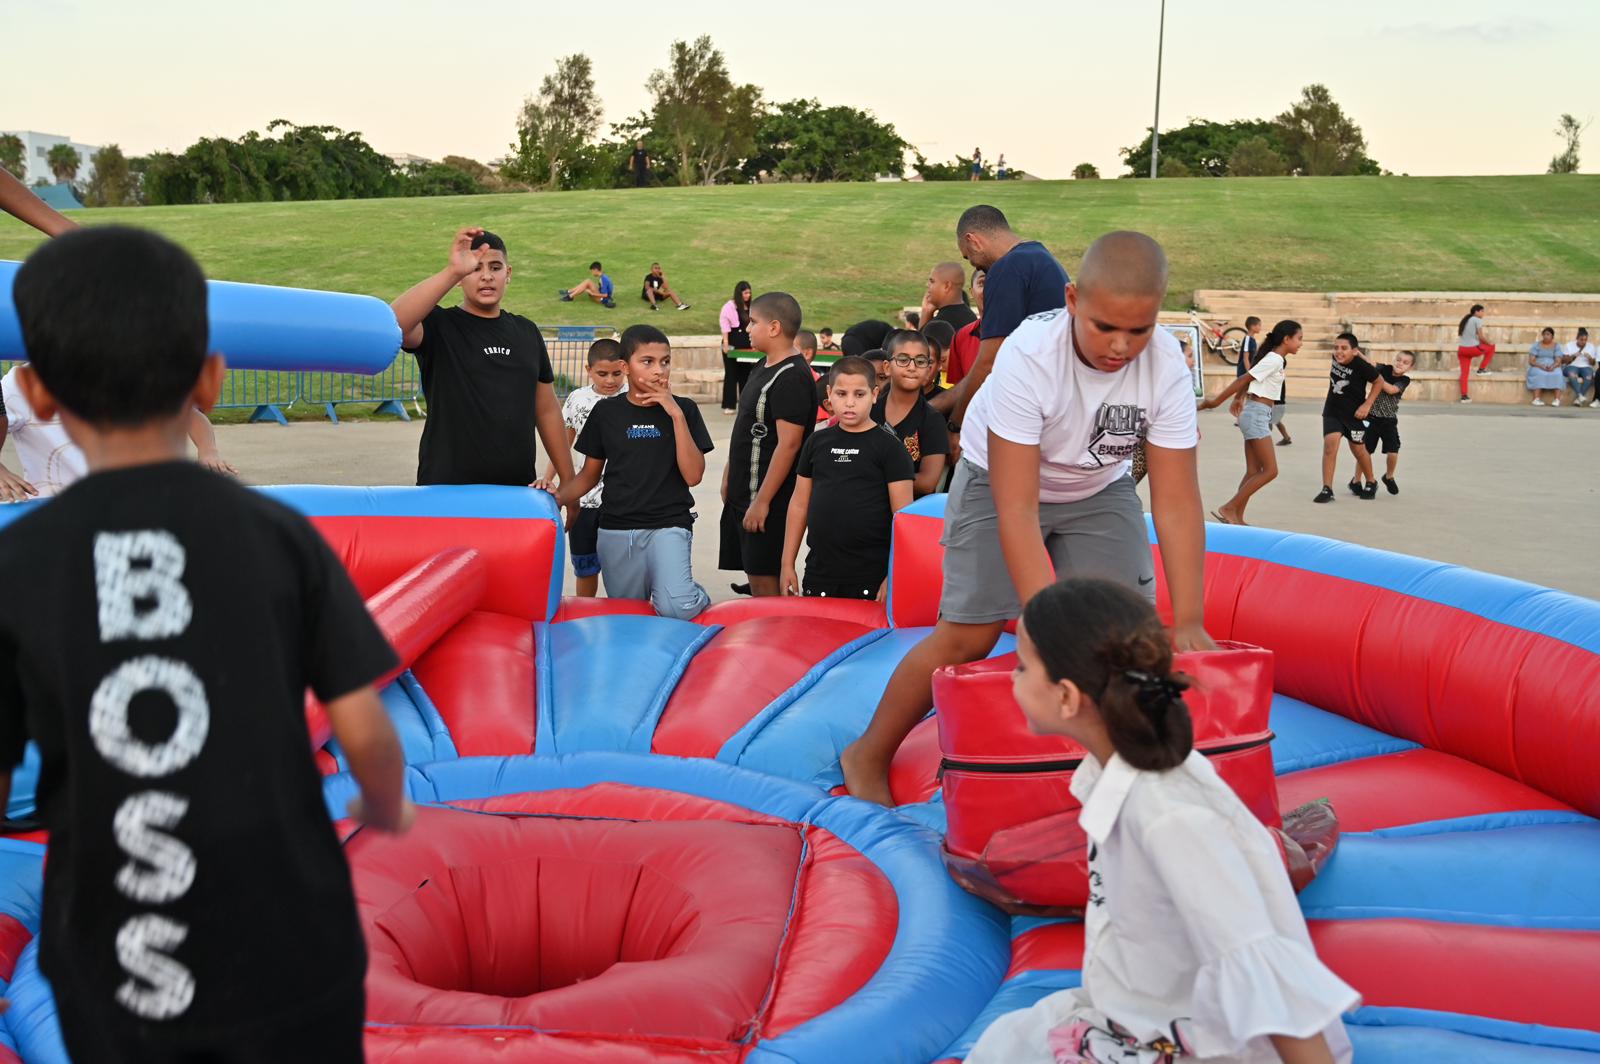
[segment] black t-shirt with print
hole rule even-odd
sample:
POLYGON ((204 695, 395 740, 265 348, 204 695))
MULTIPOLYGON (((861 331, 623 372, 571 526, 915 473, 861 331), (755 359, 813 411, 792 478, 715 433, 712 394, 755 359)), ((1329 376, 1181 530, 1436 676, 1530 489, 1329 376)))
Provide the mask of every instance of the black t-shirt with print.
POLYGON ((1323 410, 1325 415, 1354 420, 1356 412, 1365 401, 1368 387, 1378 374, 1373 365, 1357 355, 1349 363, 1341 365, 1337 360, 1330 360, 1330 383, 1323 410))
MULTIPOLYGON (((593 408, 574 446, 579 453, 605 461, 603 494, 599 521, 601 529, 630 530, 692 526, 693 496, 677 465, 675 427, 667 411, 656 405, 640 406, 623 394, 602 399, 593 408)), ((696 404, 684 397, 673 396, 683 413, 686 427, 702 454, 715 448, 696 404)))
POLYGON ((916 469, 920 470, 922 459, 929 456, 950 454, 950 443, 946 418, 931 406, 921 394, 903 420, 897 424, 889 425, 887 414, 889 391, 885 390, 879 397, 872 410, 872 417, 874 421, 891 429, 904 445, 916 469))
POLYGON ((871 429, 853 433, 834 425, 819 430, 803 445, 797 473, 812 480, 808 513, 806 579, 822 583, 859 583, 862 587, 875 586, 887 576, 893 517, 888 491, 890 482, 914 480, 914 468, 904 446, 887 427, 876 423, 871 429))
POLYGON ((978 320, 978 316, 969 305, 961 302, 936 309, 933 314, 933 320, 948 322, 956 331, 978 320))
POLYGON ((1395 375, 1393 366, 1388 364, 1377 364, 1376 369, 1378 374, 1387 383, 1400 389, 1394 393, 1381 392, 1375 399, 1370 411, 1370 417, 1382 419, 1397 419, 1399 405, 1405 391, 1412 381, 1408 375, 1395 375))
MULTIPOLYGON (((778 441, 778 422, 788 422, 802 427, 802 442, 810 436, 815 424, 818 404, 815 385, 810 368, 801 355, 795 354, 773 366, 764 363, 756 365, 742 391, 729 442, 729 506, 748 506, 765 477, 778 441)), ((795 474, 793 468, 775 496, 774 500, 784 498, 792 490, 795 474)))
POLYGON ((643 283, 643 288, 659 291, 665 283, 664 275, 658 276, 653 271, 645 275, 643 283))
POLYGON ((41 966, 59 995, 74 995, 79 1011, 181 1038, 260 1021, 359 988, 366 964, 347 865, 333 830, 311 752, 303 701, 308 687, 326 702, 372 683, 398 663, 339 561, 307 520, 271 499, 185 461, 92 474, 0 534, 0 579, 10 592, 0 603, 0 760, 14 765, 31 737, 41 751, 38 812, 50 835, 41 935, 41 966))
POLYGON ((554 379, 544 339, 536 325, 526 318, 504 311, 494 318, 482 318, 458 307, 436 307, 423 319, 424 340, 414 349, 429 410, 419 445, 417 484, 484 484, 527 485, 536 479, 536 386, 554 379))

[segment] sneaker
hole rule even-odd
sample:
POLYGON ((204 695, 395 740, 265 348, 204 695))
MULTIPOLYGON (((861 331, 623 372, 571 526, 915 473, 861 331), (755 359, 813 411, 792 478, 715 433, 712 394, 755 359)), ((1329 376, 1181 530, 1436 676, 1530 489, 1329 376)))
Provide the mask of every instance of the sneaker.
POLYGON ((1486 368, 1480 368, 1475 371, 1477 375, 1489 375, 1492 371, 1486 368))
POLYGON ((1334 501, 1335 495, 1331 487, 1325 485, 1318 494, 1312 501, 1315 503, 1328 503, 1334 501))
POLYGON ((1463 395, 1457 400, 1461 403, 1471 403, 1472 399, 1468 395, 1463 395))
POLYGON ((1551 405, 1557 407, 1561 407, 1561 399, 1558 397, 1552 400, 1551 405))
POLYGON ((1364 494, 1364 490, 1359 479, 1354 479, 1347 484, 1348 488, 1353 495, 1360 497, 1364 494))
POLYGON ((650 311, 654 312, 659 310, 659 306, 653 302, 650 306, 650 311))
POLYGON ((602 306, 604 306, 610 309, 614 309, 616 305, 613 299, 607 298, 601 301, 602 306))
POLYGON ((690 304, 684 303, 677 304, 677 309, 680 311, 685 311, 690 309, 690 304))
POLYGON ((1541 398, 1536 397, 1532 400, 1531 405, 1543 407, 1542 406, 1546 405, 1541 398))
POLYGON ((558 296, 561 301, 566 302, 573 302, 573 297, 566 289, 558 289, 558 296))
POLYGON ((1377 482, 1368 484, 1359 494, 1359 497, 1365 500, 1371 500, 1376 498, 1378 487, 1377 482))
POLYGON ((1385 475, 1382 480, 1388 493, 1392 495, 1399 495, 1399 490, 1398 485, 1395 479, 1385 475))
POLYGON ((747 583, 740 584, 736 583, 730 583, 730 589, 735 593, 742 596, 751 596, 751 585, 747 583))

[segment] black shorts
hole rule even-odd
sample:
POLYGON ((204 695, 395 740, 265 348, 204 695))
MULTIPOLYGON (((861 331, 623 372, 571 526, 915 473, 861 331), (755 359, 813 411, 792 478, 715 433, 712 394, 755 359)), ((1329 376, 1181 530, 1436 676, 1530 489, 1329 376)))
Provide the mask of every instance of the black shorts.
POLYGON ((749 503, 737 499, 724 505, 720 524, 719 569, 744 572, 749 575, 777 577, 781 573, 786 521, 792 492, 785 492, 773 501, 768 513, 764 532, 746 532, 742 526, 749 503))
POLYGON ((1374 418, 1369 419, 1365 444, 1370 454, 1377 454, 1381 443, 1384 454, 1395 454, 1399 452, 1401 443, 1397 418, 1374 418))
POLYGON ((861 600, 872 601, 876 599, 878 590, 883 582, 883 577, 876 580, 866 579, 831 581, 817 581, 808 576, 802 580, 803 596, 810 597, 861 600))
POLYGON ((1341 435, 1353 444, 1364 445, 1368 429, 1367 424, 1350 416, 1328 414, 1323 412, 1323 435, 1341 435))
POLYGON ((598 550, 598 535, 600 519, 600 508, 580 508, 568 529, 568 549, 574 574, 581 577, 598 575, 601 571, 598 550))

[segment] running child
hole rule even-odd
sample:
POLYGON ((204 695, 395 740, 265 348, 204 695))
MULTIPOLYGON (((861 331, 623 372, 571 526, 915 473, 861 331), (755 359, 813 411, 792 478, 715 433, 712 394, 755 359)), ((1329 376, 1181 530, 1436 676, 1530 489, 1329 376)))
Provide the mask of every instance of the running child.
POLYGON ((591 263, 589 269, 592 277, 569 289, 558 289, 558 297, 564 302, 570 302, 580 295, 587 295, 591 300, 609 308, 614 308, 614 282, 603 270, 602 265, 598 260, 591 263))
POLYGON ((1069 784, 1090 849, 1083 987, 1049 994, 1029 1008, 1004 1014, 985 1031, 966 1059, 969 1064, 1155 1064, 1192 1058, 1238 1064, 1349 1062, 1354 1055, 1340 1015, 1359 1004, 1359 995, 1318 959, 1273 836, 1193 746, 1193 724, 1181 694, 1189 682, 1174 672, 1170 637, 1145 598, 1110 581, 1072 578, 1046 588, 1028 602, 1018 629, 1013 694, 1034 733, 1067 737, 1088 751, 1069 784))
MULTIPOLYGON (((63 235, 37 249, 16 274, 13 295, 30 361, 17 378, 37 417, 56 417, 85 455, 89 475, 0 533, 0 578, 9 591, 0 609, 0 764, 15 765, 31 737, 42 757, 38 812, 50 835, 38 944, 40 967, 52 983, 67 1054, 75 1061, 280 1060, 362 1061, 366 956, 348 870, 312 758, 304 708, 307 688, 320 698, 361 793, 350 812, 378 830, 402 831, 411 820, 401 747, 373 684, 398 664, 343 567, 312 525, 287 507, 184 459, 192 411, 214 405, 225 373, 221 355, 207 355, 207 289, 200 268, 181 248, 146 230, 99 226, 63 235)), ((10 788, 10 770, 0 773, 0 809, 10 788)))
POLYGON ((1244 439, 1245 473, 1235 495, 1211 514, 1221 523, 1245 525, 1245 509, 1251 497, 1277 477, 1278 468, 1272 440, 1272 412, 1284 386, 1287 358, 1297 353, 1302 344, 1303 332, 1299 322, 1284 320, 1276 324, 1261 346, 1253 364, 1222 392, 1198 404, 1201 410, 1214 409, 1235 395, 1244 401, 1238 416, 1238 426, 1244 439))
POLYGON ((1330 367, 1330 382, 1323 409, 1322 489, 1312 501, 1318 504, 1332 502, 1335 496, 1331 486, 1336 470, 1340 437, 1345 438, 1357 464, 1357 473, 1350 483, 1351 493, 1362 499, 1375 499, 1377 487, 1371 462, 1371 455, 1365 445, 1366 423, 1356 412, 1370 399, 1369 386, 1374 394, 1377 370, 1362 356, 1357 336, 1345 331, 1337 337, 1330 367))
POLYGON ((749 307, 749 333, 753 348, 765 357, 754 369, 739 399, 722 486, 723 503, 719 568, 746 572, 751 594, 758 597, 778 595, 787 513, 794 489, 796 464, 801 447, 815 426, 817 410, 815 383, 805 359, 795 350, 795 340, 801 326, 801 307, 789 293, 769 292, 755 299, 749 307))
POLYGON ((1381 481, 1390 495, 1400 494, 1395 476, 1400 452, 1400 437, 1398 427, 1398 410, 1405 391, 1411 382, 1409 374, 1415 363, 1415 354, 1410 351, 1399 351, 1392 365, 1382 364, 1377 365, 1378 378, 1376 382, 1378 390, 1357 413, 1358 417, 1366 418, 1368 422, 1366 446, 1370 455, 1375 456, 1379 445, 1383 445, 1386 461, 1386 472, 1381 481))
POLYGON ((817 430, 801 449, 794 494, 788 512, 780 586, 784 594, 882 601, 886 592, 893 514, 912 501, 913 466, 905 448, 874 419, 872 367, 861 358, 845 357, 834 366, 828 377, 831 402, 838 423, 817 430), (809 545, 804 582, 797 577, 796 564, 802 536, 809 545))
POLYGON ((1144 234, 1116 231, 1099 238, 1084 255, 1081 276, 1066 290, 1067 308, 1028 316, 1008 337, 988 379, 974 397, 962 428, 965 452, 954 476, 944 518, 944 559, 939 621, 933 632, 906 655, 891 678, 865 734, 842 753, 841 764, 850 794, 889 805, 888 768, 899 744, 932 707, 931 675, 939 667, 982 659, 994 649, 1006 621, 1018 616, 1023 602, 1062 575, 1107 576, 1153 598, 1155 571, 1142 506, 1129 473, 1132 453, 1146 441, 1151 507, 1176 623, 1173 638, 1181 650, 1213 645, 1203 626, 1204 519, 1196 466, 1197 427, 1193 386, 1176 339, 1156 323, 1167 286, 1167 260, 1159 244, 1144 234))
POLYGON ((934 365, 930 342, 921 334, 907 329, 890 333, 885 343, 891 367, 889 388, 878 391, 871 413, 874 422, 890 429, 905 447, 915 470, 914 495, 919 497, 936 491, 946 469, 950 447, 945 415, 934 409, 925 396, 923 386, 934 365))
MULTIPOLYGON (((589 383, 570 393, 563 407, 563 416, 569 448, 573 446, 594 407, 601 399, 618 394, 627 388, 627 370, 620 343, 603 337, 590 345, 586 360, 589 383)), ((601 564, 597 546, 603 482, 583 495, 575 512, 569 510, 568 543, 577 597, 595 597, 598 593, 601 564)), ((545 473, 545 481, 553 481, 557 473, 552 463, 545 473)))
POLYGON ((709 606, 709 596, 692 575, 693 487, 700 483, 713 444, 696 403, 670 392, 671 349, 667 336, 650 325, 634 325, 623 332, 620 346, 627 373, 627 390, 596 401, 575 443, 577 451, 587 457, 573 482, 560 488, 558 499, 567 508, 606 482, 598 518, 597 551, 608 597, 648 599, 658 615, 689 620, 709 606))

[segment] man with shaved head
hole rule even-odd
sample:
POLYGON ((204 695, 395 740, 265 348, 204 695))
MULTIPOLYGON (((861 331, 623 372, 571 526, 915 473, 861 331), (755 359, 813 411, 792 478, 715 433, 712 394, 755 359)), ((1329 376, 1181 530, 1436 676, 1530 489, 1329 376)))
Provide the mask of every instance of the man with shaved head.
POLYGON ((920 321, 923 328, 935 320, 948 322, 953 330, 957 330, 977 320, 977 316, 967 302, 964 290, 965 274, 964 267, 958 262, 942 262, 934 267, 929 276, 921 309, 920 321))
POLYGON ((1173 612, 1173 641, 1178 650, 1211 648, 1202 612, 1204 528, 1195 454, 1198 437, 1192 385, 1181 349, 1171 334, 1155 325, 1167 284, 1167 257, 1153 238, 1134 232, 1112 232, 1094 242, 1084 256, 1077 281, 1065 288, 1066 309, 1036 314, 1020 322, 1001 347, 988 380, 973 399, 962 427, 963 453, 953 478, 945 513, 943 584, 938 625, 895 669, 867 732, 841 755, 847 788, 857 797, 892 805, 888 767, 901 741, 932 707, 931 674, 942 666, 974 661, 991 654, 1007 621, 1018 616, 1023 603, 1061 576, 1114 579, 1153 599, 1155 576, 1141 505, 1130 474, 1130 459, 1141 443, 1145 444, 1153 516, 1173 612))
POLYGON ((1028 316, 1063 307, 1068 274, 1040 242, 1021 239, 1012 229, 1002 211, 990 205, 977 205, 964 211, 957 223, 958 246, 963 257, 975 267, 987 271, 984 315, 979 328, 980 345, 976 358, 959 385, 936 399, 933 404, 959 425, 967 408, 989 374, 1002 343, 1028 316))

